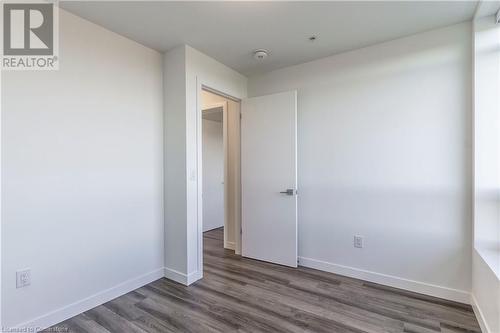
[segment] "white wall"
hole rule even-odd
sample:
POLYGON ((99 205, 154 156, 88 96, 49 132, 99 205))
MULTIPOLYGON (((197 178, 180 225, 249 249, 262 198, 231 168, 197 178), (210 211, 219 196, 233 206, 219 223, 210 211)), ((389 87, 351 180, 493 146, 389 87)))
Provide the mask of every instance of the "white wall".
POLYGON ((165 76, 164 95, 166 100, 164 108, 166 139, 165 161, 175 160, 176 168, 169 168, 167 161, 165 176, 165 205, 166 209, 165 224, 165 276, 180 283, 189 284, 202 277, 202 256, 201 217, 202 213, 201 194, 202 183, 197 180, 201 178, 202 169, 197 167, 202 158, 201 149, 201 128, 199 120, 201 107, 201 83, 237 98, 242 98, 246 96, 247 88, 247 79, 242 75, 194 49, 186 45, 182 45, 166 53, 164 60, 164 70, 165 76), (174 213, 167 212, 171 206, 176 206, 174 213), (176 74, 173 78, 168 77, 168 72, 176 74))
POLYGON ((500 88, 500 26, 496 24, 494 15, 475 20, 474 25, 474 145, 474 243, 472 279, 472 292, 477 312, 486 332, 500 332, 500 184, 500 102, 499 98, 500 88))
POLYGON ((163 62, 164 66, 163 76, 164 86, 164 136, 165 140, 164 163, 164 220, 164 243, 166 275, 171 278, 178 279, 184 275, 187 269, 187 254, 186 239, 187 235, 186 222, 186 183, 187 179, 186 162, 186 115, 185 111, 186 103, 185 93, 186 89, 185 84, 186 80, 185 69, 185 47, 180 47, 165 53, 163 62), (166 273, 170 271, 170 276, 166 273))
POLYGON ((463 23, 275 71, 249 79, 249 97, 294 89, 298 90, 299 255, 301 264, 363 278, 434 295, 468 302, 471 285, 471 147, 471 23, 463 23), (362 250, 353 247, 353 235, 364 235, 365 246, 362 250))
POLYGON ((475 160, 474 169, 475 201, 474 247, 485 259, 491 266, 494 271, 500 276, 500 153, 500 56, 500 27, 496 25, 494 15, 475 21, 475 74, 474 118, 475 126, 474 137, 475 147, 474 152, 475 160))
MULTIPOLYGON (((188 46, 186 48, 186 110, 187 124, 186 128, 187 144, 187 168, 190 173, 196 173, 198 180, 201 175, 201 171, 196 160, 201 159, 201 140, 198 140, 200 136, 200 128, 197 126, 198 122, 199 110, 201 109, 200 90, 200 85, 204 85, 217 90, 226 94, 240 99, 246 97, 247 91, 247 78, 235 71, 194 49, 188 46)), ((196 211, 195 209, 201 207, 201 184, 196 181, 188 182, 188 272, 197 272, 201 278, 203 252, 201 235, 198 232, 198 238, 196 238, 197 232, 192 232, 199 228, 197 216, 190 214, 196 211)), ((197 214, 201 215, 199 209, 197 214)))
POLYGON ((158 53, 62 10, 60 14, 60 71, 2 72, 2 79, 2 263, 2 325, 10 327, 24 323, 35 326, 51 325, 162 276, 163 259, 162 88, 162 57, 158 53), (22 289, 15 288, 16 270, 31 268, 32 285, 22 289))
POLYGON ((203 163, 203 228, 203 232, 224 226, 224 162, 223 127, 223 123, 221 122, 203 119, 203 163))

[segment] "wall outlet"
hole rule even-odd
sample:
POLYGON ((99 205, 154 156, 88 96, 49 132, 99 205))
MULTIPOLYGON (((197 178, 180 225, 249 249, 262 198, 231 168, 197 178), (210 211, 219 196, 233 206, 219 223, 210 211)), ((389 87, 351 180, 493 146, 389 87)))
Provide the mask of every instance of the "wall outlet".
POLYGON ((363 237, 358 235, 355 235, 354 238, 354 247, 357 248, 363 248, 363 237))
POLYGON ((16 273, 16 288, 22 288, 30 285, 31 283, 31 273, 30 269, 24 269, 26 270, 18 271, 16 273))

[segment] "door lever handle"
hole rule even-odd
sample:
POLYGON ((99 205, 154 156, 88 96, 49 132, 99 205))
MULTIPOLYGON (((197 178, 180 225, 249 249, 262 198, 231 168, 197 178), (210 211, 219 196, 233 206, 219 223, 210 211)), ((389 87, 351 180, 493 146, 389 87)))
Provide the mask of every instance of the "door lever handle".
POLYGON ((287 189, 286 191, 282 191, 279 193, 284 194, 291 196, 295 195, 294 194, 294 190, 292 189, 287 189))

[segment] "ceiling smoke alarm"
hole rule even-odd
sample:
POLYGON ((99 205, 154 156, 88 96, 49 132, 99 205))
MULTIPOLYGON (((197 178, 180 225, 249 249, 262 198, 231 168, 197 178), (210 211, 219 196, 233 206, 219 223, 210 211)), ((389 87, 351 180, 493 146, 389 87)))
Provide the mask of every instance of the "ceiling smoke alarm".
POLYGON ((262 60, 266 58, 268 55, 268 51, 264 49, 258 49, 253 52, 253 55, 254 59, 258 60, 262 60))

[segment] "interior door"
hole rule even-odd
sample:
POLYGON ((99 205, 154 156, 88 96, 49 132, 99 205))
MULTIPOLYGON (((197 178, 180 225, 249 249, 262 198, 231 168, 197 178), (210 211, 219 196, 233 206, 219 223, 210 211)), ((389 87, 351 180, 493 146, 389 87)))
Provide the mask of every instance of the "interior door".
POLYGON ((242 236, 242 256, 293 267, 297 267, 297 115, 297 91, 290 91, 281 93, 251 98, 242 101, 241 108, 241 132, 242 236))

